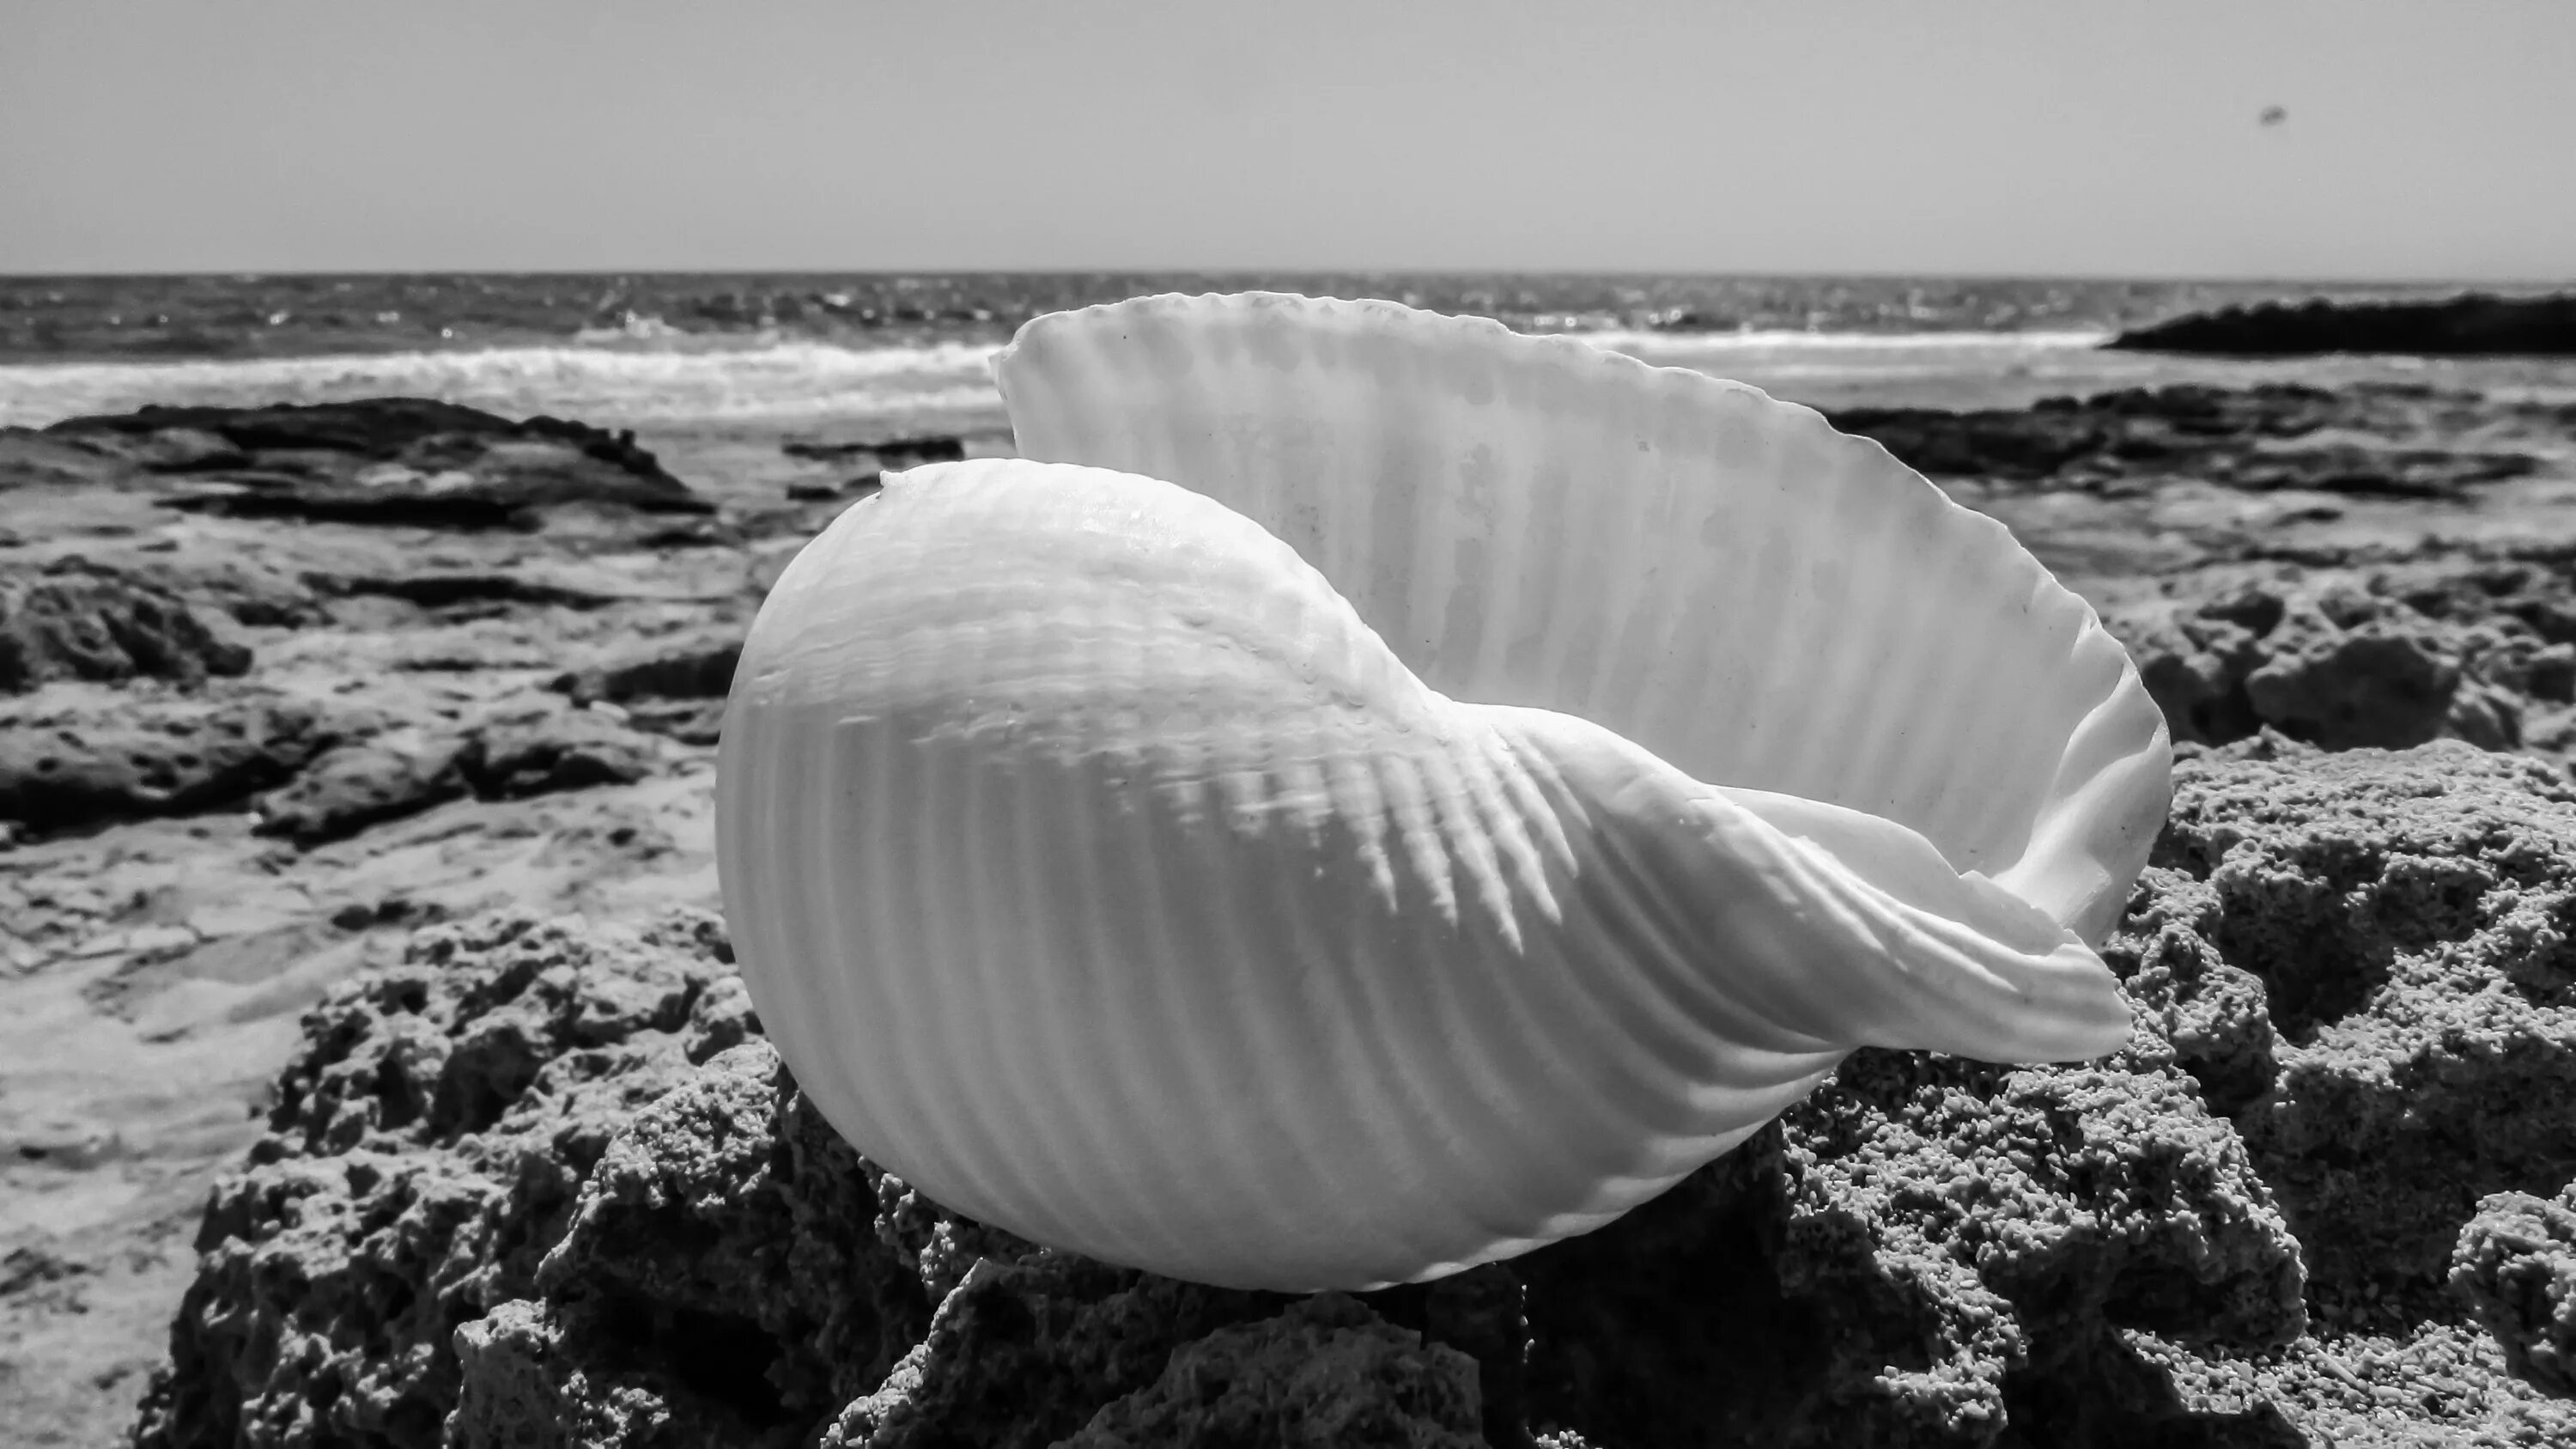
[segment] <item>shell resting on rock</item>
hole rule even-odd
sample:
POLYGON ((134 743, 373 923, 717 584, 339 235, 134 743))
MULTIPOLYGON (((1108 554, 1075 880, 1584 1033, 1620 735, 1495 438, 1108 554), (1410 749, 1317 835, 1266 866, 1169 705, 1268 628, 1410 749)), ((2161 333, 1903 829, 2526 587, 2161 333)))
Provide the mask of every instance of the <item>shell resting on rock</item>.
POLYGON ((1259 295, 1149 298, 1035 319, 995 365, 1023 457, 921 467, 849 509, 798 556, 762 607, 739 666, 721 743, 718 860, 736 953, 764 1023, 806 1092, 853 1144, 948 1207, 1044 1243, 1205 1283, 1294 1291, 1433 1278, 1602 1225, 1752 1134, 1865 1044, 2035 1062, 2106 1054, 2126 1039, 2128 1011, 2093 947, 2116 920, 2169 800, 2166 730, 2121 647, 2005 530, 1816 414, 1735 384, 1394 305, 1259 295))

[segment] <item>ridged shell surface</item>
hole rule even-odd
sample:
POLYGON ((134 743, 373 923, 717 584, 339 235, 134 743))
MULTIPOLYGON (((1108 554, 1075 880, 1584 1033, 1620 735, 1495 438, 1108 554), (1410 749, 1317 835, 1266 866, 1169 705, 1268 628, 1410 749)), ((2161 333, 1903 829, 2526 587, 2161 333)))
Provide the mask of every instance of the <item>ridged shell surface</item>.
POLYGON ((2128 1016, 2089 945, 2115 916, 2163 813, 2168 758, 2160 720, 2115 642, 2001 530, 1811 413, 1732 385, 1394 306, 1261 297, 1149 299, 1033 321, 997 369, 1026 458, 942 465, 894 477, 803 551, 765 602, 739 666, 722 742, 718 847, 728 921, 762 1020, 804 1088, 852 1143, 947 1206, 1049 1244, 1208 1283, 1298 1290, 1428 1279, 1600 1225, 1745 1138, 1863 1044, 1926 1047, 2000 1060, 2065 1060, 2115 1049, 2128 1016))

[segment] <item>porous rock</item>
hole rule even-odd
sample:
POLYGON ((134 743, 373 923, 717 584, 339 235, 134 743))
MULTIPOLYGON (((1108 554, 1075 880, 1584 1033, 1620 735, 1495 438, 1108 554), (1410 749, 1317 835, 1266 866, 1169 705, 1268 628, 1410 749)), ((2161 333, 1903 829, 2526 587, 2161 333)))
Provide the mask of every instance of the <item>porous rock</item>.
POLYGON ((300 846, 310 847, 349 837, 369 827, 413 814, 467 794, 471 788, 467 768, 475 741, 460 731, 414 727, 367 733, 340 743, 316 758, 289 783, 261 798, 258 833, 281 836, 300 846))
POLYGON ((665 950, 711 974, 608 1057, 556 1029, 495 1031, 471 1018, 508 960, 561 983, 555 1021, 596 1016, 570 997, 613 990, 608 972, 546 973, 588 936, 559 925, 471 926, 488 946, 414 946, 444 962, 424 1007, 316 1014, 308 1047, 349 1102, 433 1103, 468 1043, 488 1066, 464 1127, 429 1128, 430 1107, 391 1107, 402 1131, 299 1128, 317 1095, 290 1071, 279 1126, 245 1180, 314 1200, 305 1237, 246 1212, 247 1186, 221 1194, 161 1405, 242 1394, 242 1363, 259 1365, 244 1444, 294 1443, 278 1429, 327 1415, 349 1445, 429 1443, 382 1429, 388 1403, 462 1444, 1004 1445, 1317 1441, 1659 1446, 2022 1445, 2401 1443, 2443 1433, 2542 1444, 2576 1419, 2522 1382, 2442 1283, 2460 1243, 2473 1301, 2508 1305, 2528 1363, 2556 1329, 2555 1258, 2515 1201, 2479 1198, 2566 1183, 2564 1081, 2576 790, 2542 763, 2444 742, 2402 753, 2318 751, 2271 733, 2181 763, 2173 823, 2106 955, 2137 1009, 2131 1045, 2103 1062, 2018 1069, 1873 1050, 1747 1144, 1600 1231, 1444 1283, 1306 1301, 1196 1287, 1035 1247, 942 1210, 850 1150, 801 1097, 710 955, 713 924, 665 950), (385 1261, 405 1208, 328 1206, 428 1172, 480 1227, 399 1260, 431 1289, 353 1299, 347 1263, 385 1261), (215 1331, 250 1321, 346 1325, 319 1347, 215 1331), (542 1132, 584 1111, 582 1146, 528 1165, 542 1132), (426 1326, 372 1327, 433 1298, 451 1335, 443 1358, 426 1326))
POLYGON ((335 738, 320 712, 308 704, 256 691, 198 697, 127 698, 121 695, 34 702, 0 716, 0 818, 43 834, 114 820, 195 813, 237 803, 289 779, 335 738))
POLYGON ((2557 1105, 2576 1100, 2576 786, 2550 764, 2443 741, 2416 750, 2181 762, 2173 810, 2148 883, 2161 940, 2135 954, 2167 975, 2144 986, 2172 991, 2197 955, 2204 971, 2172 1030, 2196 1032, 2195 1064, 2211 1076, 2303 1244, 2314 1298, 2351 1319, 2403 1324, 2434 1310, 2456 1235, 2486 1193, 2549 1190, 2576 1174, 2576 1113, 2557 1105), (2206 970, 2208 956, 2260 980, 2271 1039, 2221 999, 2240 985, 2232 975, 2206 970), (2253 1092, 2268 1054, 2272 1080, 2253 1092))
MULTIPOLYGON (((1180 1283, 1043 1250, 943 1212, 847 1149, 735 1013, 736 1048, 615 1097, 626 1113, 548 1175, 543 1221, 460 1188, 489 1225, 451 1243, 441 1281, 476 1283, 472 1299, 452 1293, 455 1365, 400 1334, 384 1349, 357 1332, 335 1367, 280 1367, 256 1400, 309 1402, 316 1382, 404 1385, 447 1413, 455 1445, 614 1442, 872 1445, 1190 1443, 1227 1424, 1260 1430, 1249 1442, 1454 1443, 1475 1435, 1497 1322, 1520 1323, 1516 1296, 1464 1313, 1433 1284, 1293 1311, 1293 1300, 1180 1283)), ((1529 1368, 1510 1423, 1484 1416, 1487 1443, 1524 1442, 1527 1428, 1642 1445, 1719 1443, 1739 1433, 1785 1443, 1992 1443, 2005 1422, 2064 1423, 2085 1395, 2045 1388, 2128 1372, 2111 1329, 2124 1320, 2180 1325, 2198 1341, 2262 1346, 2297 1331, 2296 1255, 2226 1128, 2200 1110, 2181 1072, 2151 1050, 2109 1067, 2013 1071, 1870 1053, 1800 1113, 1619 1224, 1508 1265, 1528 1291, 1529 1368)), ((502 994, 482 978, 530 946, 414 947, 446 960, 429 1003, 357 1023, 322 1012, 308 1030, 340 1044, 331 1080, 378 1083, 395 1103, 438 1099, 412 1066, 478 1042, 512 1085, 472 1092, 482 1145, 430 1134, 442 1171, 524 1175, 495 1137, 529 1143, 538 1090, 566 1075, 563 1034, 483 1026, 466 1004, 502 994)), ((263 1223, 209 1218, 210 1265, 191 1313, 222 1322, 208 1302, 316 1275, 225 1276, 226 1254, 324 1253, 340 1262, 383 1215, 350 1208, 292 1249, 263 1223)), ((268 1146, 253 1174, 345 1183, 310 1158, 396 1148, 327 1124, 300 1153, 268 1146)), ((539 964, 579 937, 520 922, 539 964)), ((593 1058, 577 1074, 595 1097, 622 1066, 593 1058)), ((423 985, 399 974, 356 998, 379 1002, 423 985)), ((741 1000, 737 983, 702 986, 699 1001, 741 1000)), ((328 1295, 308 1306, 317 1323, 351 1308, 328 1295)), ((303 1113, 292 1071, 284 1120, 303 1113)), ((605 989, 587 972, 560 992, 605 989)))
POLYGON ((537 1266, 567 1226, 581 1183, 634 1113, 686 1079, 691 1064, 743 1039, 749 1007, 725 967, 721 928, 704 913, 679 912, 639 930, 503 913, 417 933, 402 964, 345 983, 305 1017, 303 1045, 280 1078, 278 1100, 246 1166, 214 1189, 199 1236, 200 1268, 173 1321, 170 1363, 153 1378, 134 1438, 139 1446, 437 1446, 459 1384, 456 1329, 534 1291, 537 1266))
POLYGON ((512 799, 569 789, 630 783, 651 774, 656 762, 653 740, 597 712, 557 710, 507 714, 469 727, 384 727, 380 721, 355 725, 286 784, 260 798, 258 830, 310 849, 472 794, 489 799, 512 799))
POLYGON ((550 686, 580 704, 603 702, 621 706, 636 726, 692 743, 713 744, 719 735, 723 708, 741 652, 743 636, 739 628, 716 628, 624 645, 557 677, 550 686))
POLYGON ((1137 1449, 1224 1444, 1276 1446, 1287 1449, 1480 1449, 1477 1375, 1473 1360, 1451 1348, 1423 1344, 1417 1335, 1390 1325, 1345 1294, 1326 1293, 1303 1300, 1263 1323, 1222 1329, 1176 1349, 1157 1382, 1102 1409, 1081 1431, 1060 1442, 1064 1449, 1137 1449))
POLYGON ((2556 1395, 2576 1397, 2576 1180, 2550 1199, 2518 1192, 2489 1195, 2459 1234, 2448 1282, 2498 1341, 2513 1372, 2556 1395))
POLYGON ((450 1438, 456 1445, 513 1444, 529 1422, 655 1423, 666 1444, 824 1443, 831 1445, 1048 1445, 1066 1436, 1124 1393, 1151 1387, 1174 1347, 1280 1305, 1275 1297, 1202 1288, 1051 1252, 945 1213, 853 1152, 807 1104, 766 1043, 750 1042, 715 1059, 694 1079, 638 1116, 591 1175, 569 1227, 536 1275, 542 1299, 459 1338, 468 1366, 450 1438))
POLYGON ((1216 1289, 1113 1267, 1070 1255, 1042 1251, 975 1263, 942 1302, 928 1332, 876 1391, 849 1404, 822 1434, 823 1449, 921 1449, 952 1443, 990 1444, 999 1449, 1041 1449, 1068 1436, 1125 1395, 1153 1388, 1175 1349, 1216 1330, 1279 1311, 1286 1303, 1275 1296, 1216 1289))
POLYGON ((2562 576, 2535 566, 2474 564, 2378 573, 2361 582, 2336 578, 2316 585, 2240 582, 2202 598, 2118 611, 2105 621, 2127 647, 2178 743, 2229 744, 2269 727, 2292 739, 2331 749, 2403 749, 2439 738, 2461 739, 2485 748, 2559 747, 2531 737, 2526 723, 2576 697, 2576 611, 2559 627, 2568 592, 2562 576))
POLYGON ((2402 748, 2434 739, 2450 717, 2461 674, 2457 663, 2417 632, 2374 619, 2350 629, 2325 630, 2275 649, 2268 660, 2246 674, 2243 684, 2254 714, 2291 737, 2334 749, 2361 747, 2402 748))
POLYGON ((621 704, 638 699, 691 699, 722 698, 728 693, 743 643, 739 629, 693 632, 625 645, 582 667, 560 675, 551 686, 583 704, 601 701, 621 704))
POLYGON ((2013 1070, 1920 1055, 1864 1052, 1782 1122, 1608 1229, 1538 1251, 1512 1265, 1529 1285, 1531 1427, 1572 1430, 1588 1442, 1649 1445, 1964 1445, 2096 1442, 2106 1415, 2149 1430, 2219 1430, 2131 1360, 2117 1330, 2144 1324, 2176 1325, 2199 1342, 2256 1351, 2297 1337, 2301 1324, 2299 1252, 2228 1124, 2208 1116, 2160 1043, 2150 1040, 2104 1066, 2013 1070))
POLYGON ((41 571, 0 574, 0 693, 20 693, 57 678, 115 682, 145 676, 193 686, 212 676, 239 676, 250 668, 252 652, 237 640, 210 627, 184 600, 161 588, 75 556, 58 560, 41 571))
MULTIPOLYGON (((878 1385, 925 1329, 931 1306, 915 1274, 870 1228, 879 1216, 881 1179, 800 1103, 771 1050, 758 1043, 731 1048, 623 1126, 591 1173, 562 1237, 545 1254, 523 1300, 458 1333, 464 1378, 448 1436, 455 1445, 522 1444, 529 1425, 653 1425, 664 1444, 791 1444, 843 1404, 878 1385)), ((561 1442, 622 1442, 615 1434, 596 1430, 561 1442)))
POLYGON ((461 766, 474 791, 487 797, 516 798, 561 790, 636 782, 651 773, 655 764, 653 740, 596 711, 571 709, 491 722, 479 728, 461 766))

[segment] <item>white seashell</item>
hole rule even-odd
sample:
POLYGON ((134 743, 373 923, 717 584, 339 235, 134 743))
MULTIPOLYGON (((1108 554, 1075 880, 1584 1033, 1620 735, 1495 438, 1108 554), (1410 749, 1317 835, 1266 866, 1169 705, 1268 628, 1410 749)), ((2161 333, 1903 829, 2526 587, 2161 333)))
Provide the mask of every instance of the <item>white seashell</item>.
POLYGON ((718 860, 737 955, 764 1022, 804 1089, 852 1143, 948 1207, 1055 1246, 1207 1283, 1305 1291, 1428 1279, 1601 1225, 1743 1140, 1865 1044, 2028 1062, 2100 1055, 2125 1040, 2128 1012, 2091 944, 2114 923, 2166 808, 2169 756, 2163 723, 2118 644, 2005 531, 1813 413, 1730 383, 1390 305, 1263 296, 1146 299, 1034 320, 996 367, 1026 457, 916 468, 842 514, 780 577, 747 641, 722 737, 718 860))

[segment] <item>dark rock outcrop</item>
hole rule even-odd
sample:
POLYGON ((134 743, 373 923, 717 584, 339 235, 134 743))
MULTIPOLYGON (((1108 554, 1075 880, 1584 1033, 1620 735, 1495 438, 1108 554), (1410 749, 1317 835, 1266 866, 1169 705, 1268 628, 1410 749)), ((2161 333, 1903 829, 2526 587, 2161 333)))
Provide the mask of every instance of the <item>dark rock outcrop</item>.
POLYGON ((1130 1394, 1153 1392, 1173 1350, 1215 1331, 1278 1313, 1288 1300, 1176 1282, 1058 1253, 1023 1252, 975 1263, 944 1297, 923 1338, 875 1391, 847 1404, 824 1431, 820 1442, 831 1449, 923 1449, 942 1444, 969 1443, 1004 1449, 1041 1449, 1066 1437, 1130 1394))
POLYGON ((461 765, 475 792, 488 798, 516 798, 563 790, 631 783, 651 774, 655 766, 652 739, 591 710, 575 710, 491 723, 479 728, 461 765))
POLYGON ((880 469, 901 471, 924 463, 962 460, 966 454, 962 437, 942 433, 848 442, 789 441, 780 446, 785 455, 811 461, 840 463, 867 460, 880 469))
POLYGON ((85 700, 0 716, 0 819, 42 834, 123 819, 199 813, 242 802, 290 779, 336 738, 320 713, 311 706, 255 692, 217 697, 85 700))
POLYGON ((723 713, 742 646, 743 633, 734 629, 698 631, 623 646, 587 664, 558 676, 550 687, 569 696, 577 704, 607 703, 624 709, 633 725, 691 743, 712 744, 719 738, 723 713))
POLYGON ((1480 1449, 1476 1365, 1454 1349, 1423 1345, 1417 1335, 1392 1326, 1344 1294, 1323 1294, 1298 1302, 1270 1321, 1217 1331, 1176 1349, 1155 1384, 1104 1407, 1080 1432, 1059 1442, 1067 1449, 1138 1449, 1142 1446, 1239 1444, 1319 1449, 1480 1449))
POLYGON ((789 483, 783 491, 789 502, 802 503, 832 502, 863 495, 881 488, 881 473, 870 472, 839 481, 815 483, 811 482, 789 483))
POLYGON ((2319 298, 2300 303, 2270 302, 2194 314, 2123 332, 2105 345, 2115 349, 2251 356, 2282 356, 2340 352, 2576 356, 2576 293, 2518 298, 2471 293, 2446 299, 2403 301, 2341 301, 2319 298))
POLYGON ((246 674, 253 658, 247 646, 209 626, 183 599, 162 588, 77 557, 67 557, 39 571, 0 574, 0 693, 21 693, 53 679, 117 682, 142 676, 193 686, 213 677, 246 674))
POLYGON ((464 605, 515 604, 595 609, 617 602, 619 596, 546 578, 536 571, 427 569, 356 574, 309 571, 302 575, 303 583, 321 597, 377 596, 395 599, 433 609, 464 605))
POLYGON ((1829 415, 1838 429, 1875 438, 1903 462, 1933 476, 1973 477, 2094 490, 2182 477, 2254 493, 2290 489, 2397 498, 2449 498, 2475 485, 2528 475, 2540 465, 2529 453, 2457 446, 2438 425, 2445 413, 2479 401, 2412 384, 2365 384, 2331 390, 2294 383, 2266 383, 2241 389, 2185 384, 2043 399, 2029 408, 1959 411, 1919 408, 1848 408, 1829 415))
POLYGON ((548 709, 514 712, 467 724, 400 726, 373 714, 328 712, 263 692, 241 691, 216 697, 160 697, 31 704, 0 716, 0 818, 42 835, 135 818, 192 814, 244 804, 256 807, 256 830, 310 848, 472 794, 499 800, 641 780, 659 763, 653 738, 596 711, 548 709))
POLYGON ((2551 1199, 2517 1192, 2488 1196, 2459 1236, 2450 1271, 2449 1284, 2500 1342, 2511 1370, 2551 1393, 2576 1398, 2576 1180, 2551 1199))
POLYGON ((134 413, 69 419, 44 429, 46 436, 76 443, 145 471, 187 480, 186 488, 166 500, 176 506, 233 514, 459 528, 524 526, 547 506, 579 502, 620 506, 646 512, 708 513, 714 507, 664 470, 632 437, 544 416, 516 422, 466 406, 420 399, 387 398, 328 404, 253 408, 147 407, 134 413))
MULTIPOLYGON (((755 1045, 726 1051, 618 1127, 569 1216, 543 1244, 523 1300, 457 1336, 463 1377, 449 1441, 461 1445, 514 1445, 530 1423, 652 1423, 674 1444, 785 1444, 884 1380, 927 1328, 933 1307, 915 1273, 887 1241, 904 1193, 867 1167, 781 1083, 775 1055, 755 1045)), ((572 1442, 619 1442, 597 1430, 572 1442)))
POLYGON ((467 765, 474 741, 464 733, 437 729, 405 728, 364 734, 337 745, 315 759, 289 783, 261 798, 257 831, 309 847, 348 837, 372 826, 414 814, 469 793, 467 765))

